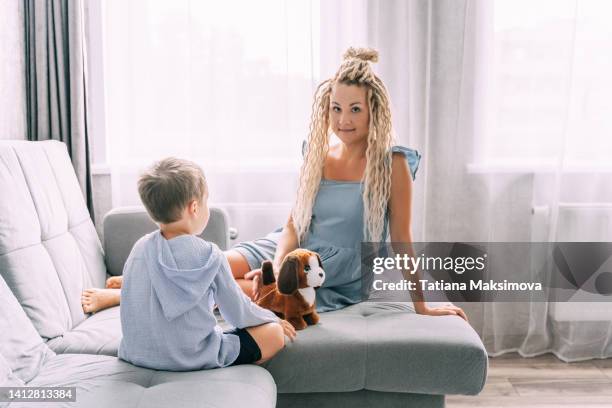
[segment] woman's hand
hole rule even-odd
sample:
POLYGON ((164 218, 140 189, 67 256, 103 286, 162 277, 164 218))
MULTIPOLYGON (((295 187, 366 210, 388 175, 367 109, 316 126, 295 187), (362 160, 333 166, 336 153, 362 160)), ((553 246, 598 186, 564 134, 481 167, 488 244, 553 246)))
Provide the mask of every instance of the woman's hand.
POLYGON ((296 336, 296 331, 292 324, 290 323, 286 320, 280 320, 280 323, 283 329, 284 333, 285 336, 289 337, 289 338, 292 342, 295 340, 296 336))
POLYGON ((427 306, 425 306, 415 312, 418 314, 434 316, 452 315, 456 315, 462 318, 468 323, 468 318, 464 311, 460 308, 456 306, 452 305, 443 305, 445 306, 431 308, 427 306))
POLYGON ((261 288, 263 285, 261 278, 262 273, 261 269, 255 269, 249 272, 244 275, 244 279, 253 281, 252 290, 253 301, 257 301, 259 297, 261 288))

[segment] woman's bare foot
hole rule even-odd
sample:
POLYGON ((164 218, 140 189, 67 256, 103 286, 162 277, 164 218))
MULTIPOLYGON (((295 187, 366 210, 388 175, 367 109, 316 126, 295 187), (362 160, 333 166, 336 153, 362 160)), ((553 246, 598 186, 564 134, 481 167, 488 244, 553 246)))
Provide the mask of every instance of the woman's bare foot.
POLYGON ((87 289, 83 291, 81 300, 83 309, 85 313, 94 313, 103 309, 119 305, 120 301, 120 289, 101 289, 93 288, 91 289, 87 289))
POLYGON ((115 276, 108 278, 106 282, 106 288, 116 289, 120 289, 122 287, 122 283, 123 277, 121 276, 115 276))

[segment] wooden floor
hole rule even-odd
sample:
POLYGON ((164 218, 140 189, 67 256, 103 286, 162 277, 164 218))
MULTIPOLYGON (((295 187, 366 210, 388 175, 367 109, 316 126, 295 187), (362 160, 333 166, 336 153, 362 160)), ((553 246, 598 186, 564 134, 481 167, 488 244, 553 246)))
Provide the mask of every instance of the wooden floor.
POLYGON ((573 363, 564 363, 551 354, 530 358, 523 358, 514 352, 502 356, 489 359, 489 369, 487 382, 482 392, 477 396, 467 396, 449 395, 446 399, 446 407, 451 408, 501 407, 506 408, 550 408, 554 407, 573 408, 591 407, 604 408, 612 408, 612 358, 604 360, 595 360, 573 363))

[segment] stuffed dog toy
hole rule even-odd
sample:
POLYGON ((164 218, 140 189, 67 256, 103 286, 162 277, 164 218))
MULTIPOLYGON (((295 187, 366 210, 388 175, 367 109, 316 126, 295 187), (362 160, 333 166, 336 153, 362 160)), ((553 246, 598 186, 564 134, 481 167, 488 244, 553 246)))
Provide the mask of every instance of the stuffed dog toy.
POLYGON ((262 266, 262 280, 263 286, 260 292, 260 296, 256 303, 260 306, 273 311, 280 317, 290 322, 297 331, 318 323, 319 319, 315 306, 315 289, 323 284, 325 275, 319 255, 314 252, 303 249, 296 249, 285 256, 282 263, 277 283, 275 277, 271 261, 263 261, 262 266))

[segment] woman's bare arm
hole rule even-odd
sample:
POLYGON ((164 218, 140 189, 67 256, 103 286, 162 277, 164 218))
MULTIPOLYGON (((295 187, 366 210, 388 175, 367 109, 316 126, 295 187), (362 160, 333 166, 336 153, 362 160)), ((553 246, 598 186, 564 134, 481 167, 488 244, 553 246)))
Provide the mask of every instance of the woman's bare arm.
MULTIPOLYGON (((408 164, 402 155, 398 153, 393 155, 392 168, 392 181, 390 203, 390 217, 391 239, 394 251, 400 254, 406 254, 411 257, 415 256, 414 249, 412 244, 411 223, 412 181, 408 164)), ((460 316, 467 321, 467 316, 461 308, 451 305, 431 308, 427 306, 420 285, 417 284, 421 278, 419 269, 414 271, 405 271, 404 277, 408 280, 415 282, 415 290, 410 292, 416 313, 438 316, 452 314, 460 316)))
MULTIPOLYGON (((296 232, 293 223, 291 215, 283 229, 277 245, 273 262, 273 269, 277 278, 280 271, 280 266, 285 256, 290 252, 298 247, 298 241, 296 232)), ((252 296, 255 301, 259 298, 260 290, 262 286, 261 269, 256 269, 245 274, 244 279, 253 279, 252 286, 252 296)))
MULTIPOLYGON (((411 222, 412 184, 412 180, 407 162, 401 154, 395 153, 392 159, 392 178, 390 204, 390 232, 393 248, 396 253, 406 253, 409 257, 414 257, 414 250, 412 244, 411 222)), ((417 314, 426 309, 422 292, 419 285, 415 285, 415 290, 410 292, 417 314)), ((418 269, 414 273, 404 277, 417 283, 420 278, 418 269)))
POLYGON ((273 263, 275 274, 277 274, 280 269, 280 266, 285 256, 290 252, 297 248, 298 248, 298 243, 297 234, 293 222, 291 214, 281 234, 277 247, 273 263))

